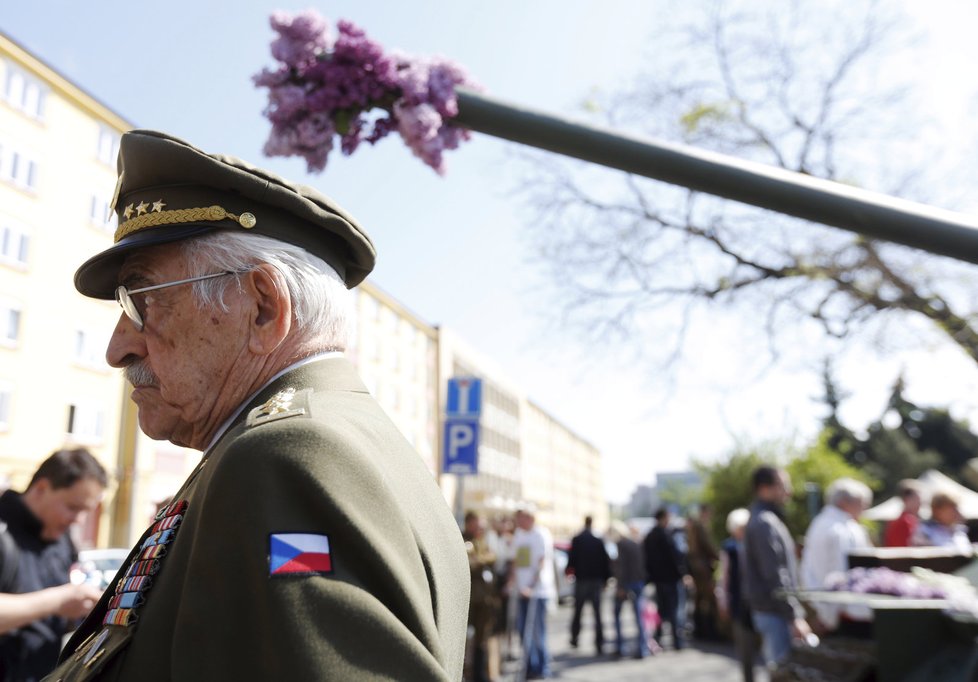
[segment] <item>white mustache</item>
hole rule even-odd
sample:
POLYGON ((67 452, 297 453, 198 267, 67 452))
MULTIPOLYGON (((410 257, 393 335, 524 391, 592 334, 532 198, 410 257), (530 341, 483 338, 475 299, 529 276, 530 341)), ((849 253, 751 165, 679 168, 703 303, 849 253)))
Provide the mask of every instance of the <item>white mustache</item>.
POLYGON ((158 386, 158 379, 145 362, 136 362, 125 367, 124 371, 124 375, 127 381, 135 387, 144 386, 158 386))

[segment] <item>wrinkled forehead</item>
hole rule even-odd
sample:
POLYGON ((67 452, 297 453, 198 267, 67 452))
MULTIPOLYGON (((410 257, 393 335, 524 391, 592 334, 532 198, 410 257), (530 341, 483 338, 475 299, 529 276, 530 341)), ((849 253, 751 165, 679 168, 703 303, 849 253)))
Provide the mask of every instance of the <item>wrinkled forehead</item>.
POLYGON ((180 243, 170 243, 135 250, 124 259, 118 273, 117 280, 118 284, 129 284, 135 281, 151 281, 163 277, 181 277, 186 273, 187 264, 184 250, 180 243))

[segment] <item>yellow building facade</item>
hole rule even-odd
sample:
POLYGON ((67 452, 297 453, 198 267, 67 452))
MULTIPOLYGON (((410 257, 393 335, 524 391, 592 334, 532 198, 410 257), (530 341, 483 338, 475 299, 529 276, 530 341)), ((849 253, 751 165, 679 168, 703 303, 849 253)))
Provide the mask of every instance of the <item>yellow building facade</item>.
MULTIPOLYGON (((116 303, 88 300, 75 292, 71 278, 82 254, 93 253, 110 245, 115 226, 107 214, 115 183, 115 159, 119 137, 129 124, 0 33, 0 466, 6 485, 23 491, 39 461, 63 446, 87 446, 113 476, 117 471, 122 378, 104 363, 104 346, 118 314, 116 303)), ((112 484, 99 514, 88 523, 79 537, 81 545, 107 544, 116 487, 112 484)))
POLYGON ((595 532, 603 533, 610 521, 609 506, 605 500, 601 452, 597 448, 531 401, 525 400, 521 406, 521 419, 523 451, 523 490, 527 499, 535 501, 539 506, 538 521, 550 529, 556 538, 569 539, 582 530, 585 516, 592 516, 595 532))
POLYGON ((433 475, 437 476, 440 460, 438 456, 438 389, 439 381, 437 329, 425 323, 394 298, 367 280, 355 289, 355 314, 354 329, 347 355, 356 367, 366 386, 421 457, 433 475))

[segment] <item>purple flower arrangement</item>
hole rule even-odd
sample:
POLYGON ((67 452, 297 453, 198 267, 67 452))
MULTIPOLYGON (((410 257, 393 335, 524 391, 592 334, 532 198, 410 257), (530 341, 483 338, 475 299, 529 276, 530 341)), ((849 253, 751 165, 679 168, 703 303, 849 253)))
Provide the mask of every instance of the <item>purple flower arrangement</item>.
POLYGON ((310 172, 322 172, 338 136, 342 153, 351 155, 363 141, 373 144, 395 130, 415 155, 441 175, 445 172, 443 151, 456 148, 471 136, 469 131, 450 122, 458 112, 456 85, 479 89, 458 65, 441 58, 417 58, 387 52, 350 21, 339 20, 335 39, 326 20, 311 9, 293 15, 276 11, 269 20, 278 37, 271 43, 272 56, 281 64, 275 69, 264 69, 254 77, 255 85, 268 88, 268 105, 264 113, 273 125, 263 153, 270 156, 303 156, 310 172))
POLYGON ((832 591, 845 591, 863 594, 881 594, 905 598, 926 599, 944 599, 947 595, 947 591, 938 585, 928 584, 912 574, 900 572, 884 567, 865 568, 857 567, 844 572, 831 575, 826 582, 826 589, 832 591))

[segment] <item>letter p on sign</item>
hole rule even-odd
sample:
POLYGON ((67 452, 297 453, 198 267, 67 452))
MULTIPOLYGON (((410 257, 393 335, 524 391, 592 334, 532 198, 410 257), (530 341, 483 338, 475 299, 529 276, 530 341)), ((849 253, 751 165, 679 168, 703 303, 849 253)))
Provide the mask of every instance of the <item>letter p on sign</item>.
POLYGON ((478 432, 478 420, 448 419, 445 425, 445 453, 444 472, 458 474, 477 474, 478 432))

